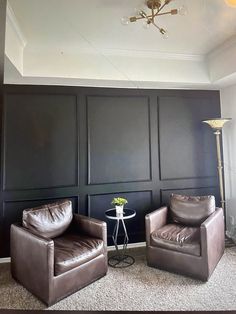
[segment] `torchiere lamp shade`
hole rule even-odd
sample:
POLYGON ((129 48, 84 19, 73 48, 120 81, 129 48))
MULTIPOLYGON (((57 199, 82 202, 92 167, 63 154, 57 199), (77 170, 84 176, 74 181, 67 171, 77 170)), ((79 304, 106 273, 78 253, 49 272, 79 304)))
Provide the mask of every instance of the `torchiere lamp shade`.
POLYGON ((203 120, 202 122, 207 124, 214 130, 221 130, 226 122, 227 122, 231 120, 231 118, 217 118, 213 119, 203 120))

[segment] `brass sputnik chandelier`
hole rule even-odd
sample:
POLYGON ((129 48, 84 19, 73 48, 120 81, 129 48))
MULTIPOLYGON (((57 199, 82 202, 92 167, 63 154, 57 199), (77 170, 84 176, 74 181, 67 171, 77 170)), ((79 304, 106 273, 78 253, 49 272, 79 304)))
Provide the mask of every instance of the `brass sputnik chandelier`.
POLYGON ((121 20, 122 24, 127 25, 131 22, 132 23, 141 20, 145 21, 144 22, 144 27, 147 28, 151 25, 155 26, 163 36, 164 38, 168 38, 168 34, 166 30, 163 28, 157 25, 155 21, 158 16, 169 15, 175 15, 177 14, 184 15, 188 12, 185 6, 183 6, 179 9, 173 9, 165 11, 163 11, 169 3, 173 1, 174 0, 147 0, 146 3, 147 8, 150 10, 147 14, 143 9, 140 9, 136 10, 136 14, 135 16, 127 17, 123 17, 121 20))

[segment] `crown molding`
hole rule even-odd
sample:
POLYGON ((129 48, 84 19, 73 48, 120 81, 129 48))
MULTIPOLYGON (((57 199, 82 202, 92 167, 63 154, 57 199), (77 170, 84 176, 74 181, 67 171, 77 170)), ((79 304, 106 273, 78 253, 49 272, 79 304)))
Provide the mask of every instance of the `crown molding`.
POLYGON ((7 6, 7 22, 11 25, 17 36, 21 44, 22 48, 26 47, 27 41, 20 27, 16 17, 13 10, 8 1, 7 6))
MULTIPOLYGON (((189 54, 177 53, 161 52, 153 50, 148 50, 126 49, 100 48, 96 47, 82 48, 78 46, 73 47, 69 47, 69 46, 64 49, 59 50, 56 52, 70 55, 71 54, 80 54, 97 55, 101 55, 109 57, 129 57, 136 58, 157 59, 166 60, 187 61, 200 62, 205 61, 205 54, 189 54)), ((55 50, 45 50, 45 46, 43 51, 51 52, 55 52, 55 50)), ((39 47, 36 47, 35 51, 39 51, 39 47)), ((32 46, 31 49, 32 51, 32 46)))
POLYGON ((197 54, 189 54, 175 53, 161 52, 150 50, 138 50, 114 49, 99 49, 99 52, 107 56, 116 56, 129 57, 146 58, 161 59, 170 60, 191 61, 204 61, 205 57, 205 55, 197 54))

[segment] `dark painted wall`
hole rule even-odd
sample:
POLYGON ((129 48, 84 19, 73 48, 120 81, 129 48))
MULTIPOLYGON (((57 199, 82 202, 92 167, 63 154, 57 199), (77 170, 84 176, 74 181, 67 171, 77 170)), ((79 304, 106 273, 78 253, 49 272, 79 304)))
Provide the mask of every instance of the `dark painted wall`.
MULTIPOLYGON (((220 116, 219 92, 209 91, 141 90, 32 86, 5 86, 2 146, 2 183, 0 218, 2 239, 1 256, 9 256, 9 230, 11 223, 21 220, 22 209, 69 197, 73 202, 75 212, 105 220, 104 211, 111 207, 110 202, 115 195, 128 197, 129 207, 136 209, 138 215, 127 223, 131 241, 135 242, 144 241, 144 216, 168 201, 171 192, 196 195, 213 194, 218 198, 215 145, 213 135, 210 129, 201 123, 202 119, 220 116)), ((109 220, 108 227, 110 237, 113 224, 109 220)))

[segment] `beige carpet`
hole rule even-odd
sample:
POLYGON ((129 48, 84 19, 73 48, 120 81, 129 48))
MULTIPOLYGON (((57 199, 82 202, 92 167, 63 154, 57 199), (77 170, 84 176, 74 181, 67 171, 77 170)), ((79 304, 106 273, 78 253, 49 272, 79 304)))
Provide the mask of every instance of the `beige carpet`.
MULTIPOLYGON (((136 263, 131 267, 124 269, 115 269, 109 268, 108 275, 87 287, 47 309, 50 310, 144 310, 232 310, 236 310, 236 246, 227 250, 217 267, 209 282, 205 283, 181 276, 147 267, 143 249, 130 250, 133 255, 136 259, 136 263)), ((0 309, 46 309, 45 305, 12 279, 9 270, 9 264, 0 264, 0 309)))

